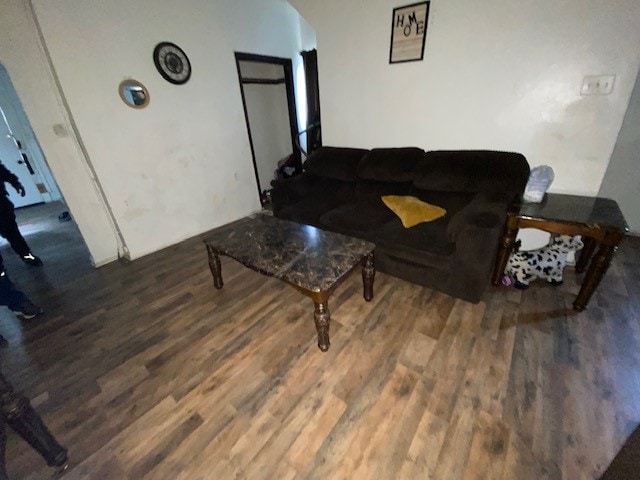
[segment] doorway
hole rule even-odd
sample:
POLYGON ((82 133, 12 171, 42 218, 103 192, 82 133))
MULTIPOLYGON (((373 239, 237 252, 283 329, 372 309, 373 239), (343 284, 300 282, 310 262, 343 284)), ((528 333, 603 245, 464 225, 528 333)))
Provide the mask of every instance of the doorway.
POLYGON ((15 189, 11 188, 7 189, 10 199, 16 208, 45 202, 43 196, 37 186, 40 182, 34 178, 35 172, 21 141, 16 138, 8 122, 4 109, 0 105, 0 162, 12 173, 17 176, 20 182, 24 187, 24 196, 18 194, 15 189))
POLYGON ((0 62, 0 160, 8 170, 17 176, 25 188, 26 195, 22 197, 9 186, 8 190, 10 199, 16 208, 61 200, 61 194, 44 157, 28 119, 5 67, 0 62))
MULTIPOLYGON (((53 255, 76 254, 76 261, 79 256, 89 259, 89 254, 83 241, 78 242, 78 248, 66 248, 70 239, 75 242, 82 238, 68 211, 57 184, 49 167, 11 80, 5 67, 0 62, 0 161, 12 173, 17 176, 20 182, 25 188, 25 197, 20 196, 11 185, 5 184, 10 200, 15 206, 16 220, 21 233, 35 254, 43 258, 45 264, 49 264, 53 255)), ((8 242, 0 236, 0 246, 7 268, 13 272, 19 271, 21 262, 17 256, 11 253, 8 242)), ((16 272, 16 278, 20 278, 16 272)))
POLYGON ((269 203, 269 193, 271 189, 271 181, 275 178, 286 178, 302 172, 301 155, 296 145, 298 133, 293 77, 292 61, 286 58, 274 57, 236 52, 235 57, 255 175, 261 204, 266 207, 269 203))

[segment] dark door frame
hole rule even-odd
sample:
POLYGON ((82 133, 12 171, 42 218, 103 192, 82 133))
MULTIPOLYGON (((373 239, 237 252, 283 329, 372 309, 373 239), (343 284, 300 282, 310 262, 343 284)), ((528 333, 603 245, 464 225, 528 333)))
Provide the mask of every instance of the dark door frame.
POLYGON ((297 114, 295 99, 292 62, 289 58, 274 57, 241 52, 235 52, 236 65, 245 118, 249 140, 255 176, 258 190, 261 201, 263 200, 261 187, 258 172, 254 147, 249 121, 247 106, 244 91, 243 83, 275 83, 272 81, 260 81, 260 79, 247 79, 243 82, 240 66, 240 62, 245 61, 279 65, 283 66, 285 75, 284 82, 286 88, 290 127, 291 137, 292 151, 295 161, 296 172, 301 174, 302 168, 301 154, 296 145, 296 139, 298 135, 297 114))

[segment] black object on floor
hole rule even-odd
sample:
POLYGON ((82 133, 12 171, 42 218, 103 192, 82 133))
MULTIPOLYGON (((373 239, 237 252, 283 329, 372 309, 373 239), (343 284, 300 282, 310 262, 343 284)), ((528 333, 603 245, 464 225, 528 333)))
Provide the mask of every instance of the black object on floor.
POLYGON ((637 480, 640 476, 640 425, 629 437, 607 469, 600 478, 600 480, 637 480))
POLYGON ((64 211, 58 216, 58 220, 61 222, 67 222, 71 220, 71 216, 69 212, 68 211, 64 211))

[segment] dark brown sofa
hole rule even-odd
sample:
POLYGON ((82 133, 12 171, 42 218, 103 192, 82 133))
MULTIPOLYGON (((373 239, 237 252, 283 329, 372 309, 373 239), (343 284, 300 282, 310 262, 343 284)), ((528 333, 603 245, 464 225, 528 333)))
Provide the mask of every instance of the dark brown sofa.
POLYGON ((275 216, 372 241, 376 244, 375 261, 378 270, 474 303, 479 302, 489 280, 508 206, 522 194, 529 175, 529 166, 524 156, 516 153, 485 151, 425 151, 415 148, 379 149, 368 150, 345 148, 323 147, 308 158, 304 165, 304 173, 294 178, 272 182, 272 202, 275 216), (435 221, 404 229, 400 220, 381 202, 381 196, 391 194, 412 196, 447 209, 447 215, 435 221))

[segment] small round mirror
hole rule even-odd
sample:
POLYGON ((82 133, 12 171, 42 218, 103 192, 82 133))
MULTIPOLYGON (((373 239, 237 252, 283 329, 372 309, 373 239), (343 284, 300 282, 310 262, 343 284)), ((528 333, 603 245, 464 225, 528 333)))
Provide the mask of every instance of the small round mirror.
POLYGON ((130 107, 138 109, 144 108, 149 104, 150 98, 148 91, 142 83, 132 79, 125 79, 120 83, 119 92, 121 99, 130 107))

